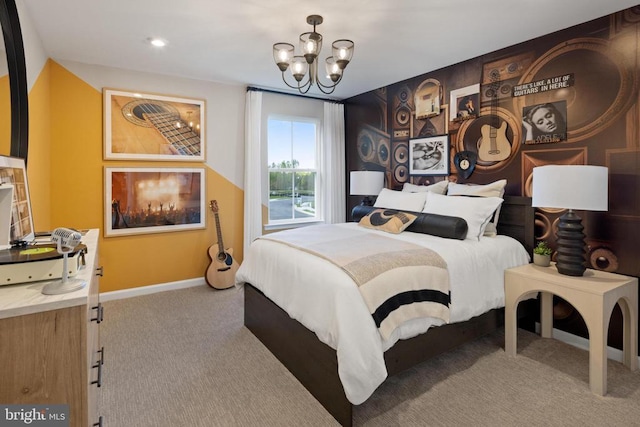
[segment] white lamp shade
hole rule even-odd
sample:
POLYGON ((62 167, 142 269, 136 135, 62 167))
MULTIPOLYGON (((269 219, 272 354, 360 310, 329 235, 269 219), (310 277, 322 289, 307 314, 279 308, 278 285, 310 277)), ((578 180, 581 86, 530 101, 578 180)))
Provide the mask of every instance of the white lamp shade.
POLYGON ((608 168, 600 166, 582 165, 547 165, 533 168, 533 177, 532 206, 539 207, 597 211, 608 211, 608 168))
POLYGON ((352 171, 350 174, 350 195, 362 195, 367 196, 374 195, 378 195, 384 186, 384 172, 380 171, 352 171))

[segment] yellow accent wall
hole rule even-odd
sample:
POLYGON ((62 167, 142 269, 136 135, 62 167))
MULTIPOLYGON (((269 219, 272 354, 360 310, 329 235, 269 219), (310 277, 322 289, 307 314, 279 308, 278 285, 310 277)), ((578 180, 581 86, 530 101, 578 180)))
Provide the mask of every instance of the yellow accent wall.
MULTIPOLYGON (((206 171, 206 200, 217 199, 220 210, 219 215, 225 246, 234 248, 234 257, 240 261, 242 257, 243 203, 243 191, 203 163, 171 162, 103 161, 103 112, 102 93, 54 61, 49 59, 29 95, 30 109, 30 140, 28 170, 34 216, 37 231, 59 227, 71 227, 79 229, 98 228, 103 229, 104 217, 104 166, 121 167, 203 167, 206 171)), ((176 232, 114 237, 100 238, 100 263, 104 268, 104 276, 101 280, 101 292, 105 292, 203 277, 209 263, 208 248, 217 241, 213 214, 206 208, 206 229, 176 232)))
POLYGON ((29 145, 27 163, 27 172, 35 230, 49 230, 51 226, 51 183, 50 179, 51 161, 51 143, 50 132, 51 124, 50 95, 51 69, 49 61, 40 73, 29 94, 29 145))

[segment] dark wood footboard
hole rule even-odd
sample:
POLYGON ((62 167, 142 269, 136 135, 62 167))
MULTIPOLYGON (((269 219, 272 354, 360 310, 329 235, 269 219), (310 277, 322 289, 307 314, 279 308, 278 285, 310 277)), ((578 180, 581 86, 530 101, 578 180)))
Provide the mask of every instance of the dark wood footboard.
POLYGON ((261 292, 249 284, 245 284, 245 315, 245 325, 305 387, 341 425, 350 426, 352 421, 352 405, 347 399, 338 375, 337 356, 335 350, 318 340, 317 336, 297 321, 293 319, 283 310, 269 299, 261 292))

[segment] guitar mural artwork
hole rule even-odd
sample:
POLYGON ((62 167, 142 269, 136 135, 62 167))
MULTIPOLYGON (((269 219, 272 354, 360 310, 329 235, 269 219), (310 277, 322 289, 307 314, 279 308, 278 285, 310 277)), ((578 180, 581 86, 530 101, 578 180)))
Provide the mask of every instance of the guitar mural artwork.
POLYGON ((496 73, 491 73, 491 89, 492 93, 491 106, 491 115, 490 124, 486 124, 481 127, 481 138, 478 149, 478 156, 479 160, 487 162, 497 162, 502 161, 508 158, 511 152, 511 145, 506 135, 507 127, 507 122, 503 120, 500 125, 500 120, 497 114, 497 92, 500 82, 499 80, 500 76, 496 73))
POLYGON ((217 234, 217 244, 212 245, 208 250, 208 254, 211 262, 206 271, 205 276, 205 280, 210 287, 221 290, 233 287, 235 282, 235 276, 239 266, 233 257, 233 249, 224 247, 219 219, 219 213, 218 205, 216 200, 210 200, 210 208, 214 214, 217 234))

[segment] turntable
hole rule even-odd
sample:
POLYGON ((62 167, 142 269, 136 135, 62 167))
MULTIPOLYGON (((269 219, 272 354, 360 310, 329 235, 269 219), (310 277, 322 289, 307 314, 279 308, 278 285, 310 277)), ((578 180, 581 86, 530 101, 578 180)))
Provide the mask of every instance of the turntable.
MULTIPOLYGON (((56 244, 52 243, 30 245, 23 247, 0 250, 0 285, 8 285, 33 282, 47 280, 58 279, 62 278, 63 264, 63 255, 58 252, 56 244)), ((83 244, 79 244, 68 255, 68 277, 75 276, 85 265, 85 256, 88 248, 83 244)))

